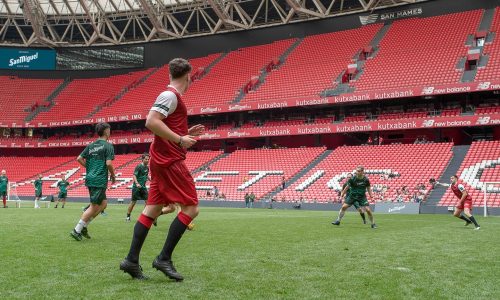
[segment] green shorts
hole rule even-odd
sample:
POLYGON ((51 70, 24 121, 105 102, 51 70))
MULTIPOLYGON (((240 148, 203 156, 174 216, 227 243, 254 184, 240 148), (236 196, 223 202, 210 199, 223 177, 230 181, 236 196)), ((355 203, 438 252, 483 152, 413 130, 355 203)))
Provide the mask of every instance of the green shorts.
POLYGON ((90 202, 93 204, 101 205, 103 201, 107 199, 106 194, 106 188, 96 187, 88 187, 90 198, 90 202))
POLYGON ((58 194, 58 198, 61 199, 66 199, 67 197, 67 192, 59 192, 58 194))
POLYGON ((135 202, 138 200, 147 200, 148 198, 148 192, 147 188, 143 187, 141 188, 133 188, 132 191, 132 197, 131 201, 135 202))
POLYGON ((42 196, 42 191, 35 191, 35 197, 37 198, 41 198, 42 196))
POLYGON ((345 201, 345 203, 351 206, 353 206, 357 209, 361 207, 369 206, 369 204, 366 197, 360 198, 347 197, 345 201))
POLYGON ((7 191, 0 191, 0 197, 6 197, 7 195, 7 191))

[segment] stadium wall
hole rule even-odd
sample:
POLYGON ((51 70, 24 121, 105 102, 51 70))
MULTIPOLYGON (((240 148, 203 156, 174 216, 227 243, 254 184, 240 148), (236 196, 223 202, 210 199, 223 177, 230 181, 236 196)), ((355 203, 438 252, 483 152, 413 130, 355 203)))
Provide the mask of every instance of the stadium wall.
MULTIPOLYGON (((248 30, 212 35, 149 43, 145 44, 145 69, 166 64, 171 59, 175 57, 186 57, 191 58, 205 56, 212 53, 225 52, 243 47, 269 43, 276 40, 305 37, 311 35, 357 28, 361 26, 359 17, 365 14, 348 15, 325 19, 252 30, 248 30)), ((498 5, 498 1, 492 0, 456 0, 452 1, 446 0, 436 0, 423 3, 415 4, 377 11, 373 13, 381 14, 393 11, 399 11, 414 8, 422 8, 421 18, 470 10, 491 8, 498 5)), ((94 78, 126 73, 138 69, 121 69, 115 70, 75 71, 36 71, 0 70, 0 75, 13 75, 31 78, 94 78)))
MULTIPOLYGON (((342 203, 305 203, 301 204, 300 209, 294 208, 295 203, 289 202, 273 202, 271 207, 269 203, 270 202, 258 201, 254 203, 253 209, 289 209, 304 210, 327 211, 332 211, 332 218, 337 216, 337 212, 341 209, 342 203)), ((245 204, 244 201, 221 201, 199 200, 200 207, 238 208, 245 208, 245 204)), ((420 214, 451 214, 452 212, 448 210, 448 207, 422 204, 420 207, 420 214)), ((109 204, 115 204, 123 205, 124 211, 131 200, 125 198, 122 204, 121 204, 115 199, 109 198, 109 204)), ((66 200, 69 202, 87 204, 89 199, 85 198, 74 198, 70 197, 66 200)), ((493 216, 500 216, 500 210, 499 206, 494 208, 488 208, 488 215, 493 216)), ((474 207, 473 213, 477 215, 483 215, 483 207, 474 207)), ((21 200, 26 201, 33 200, 33 197, 20 196, 21 200)), ((371 209, 376 213, 375 205, 370 205, 371 209)), ((356 211, 354 207, 350 207, 348 211, 352 212, 356 211)), ((28 205, 32 205, 24 203, 22 206, 26 207, 28 205)))

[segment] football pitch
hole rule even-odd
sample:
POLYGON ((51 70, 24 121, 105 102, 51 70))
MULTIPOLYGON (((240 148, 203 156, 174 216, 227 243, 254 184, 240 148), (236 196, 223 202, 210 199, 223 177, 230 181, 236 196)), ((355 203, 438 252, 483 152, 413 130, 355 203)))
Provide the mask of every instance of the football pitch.
POLYGON ((64 209, 7 208, 0 211, 0 299, 30 298, 39 299, 233 299, 500 299, 500 217, 478 218, 482 230, 475 231, 450 215, 375 215, 379 228, 374 230, 368 225, 363 225, 358 213, 348 213, 339 228, 330 224, 337 212, 285 210, 201 208, 194 232, 186 232, 174 253, 173 260, 178 270, 186 279, 180 283, 169 281, 162 273, 151 268, 151 263, 162 247, 173 215, 162 216, 157 227, 152 228, 144 245, 140 261, 146 275, 152 277, 147 281, 135 281, 118 269, 119 263, 127 254, 135 221, 142 206, 137 206, 133 214, 133 222, 125 223, 126 205, 110 205, 107 210, 108 216, 96 218, 89 227, 90 240, 75 241, 68 235, 79 218, 83 204, 71 203, 64 209))

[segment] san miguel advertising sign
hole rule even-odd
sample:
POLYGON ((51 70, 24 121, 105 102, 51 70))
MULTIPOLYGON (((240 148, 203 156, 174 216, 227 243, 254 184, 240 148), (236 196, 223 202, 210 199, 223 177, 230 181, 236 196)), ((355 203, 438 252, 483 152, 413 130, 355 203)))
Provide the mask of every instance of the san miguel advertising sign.
POLYGON ((418 16, 422 15, 423 11, 421 7, 413 8, 398 11, 382 13, 378 14, 374 14, 359 16, 360 21, 362 25, 366 25, 371 24, 378 22, 382 22, 390 20, 394 20, 398 19, 418 16))
POLYGON ((33 70, 54 70, 56 61, 56 54, 55 50, 39 49, 30 49, 8 48, 0 48, 0 69, 10 69, 33 70))

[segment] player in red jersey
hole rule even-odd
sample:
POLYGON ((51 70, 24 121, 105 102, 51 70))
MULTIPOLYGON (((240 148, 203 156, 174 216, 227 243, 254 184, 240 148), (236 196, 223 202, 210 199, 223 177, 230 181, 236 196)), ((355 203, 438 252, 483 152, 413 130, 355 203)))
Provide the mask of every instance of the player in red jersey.
POLYGON ((190 73, 192 68, 187 59, 177 58, 169 62, 170 84, 167 89, 158 96, 148 115, 145 126, 155 134, 154 140, 150 148, 150 169, 152 178, 147 203, 134 228, 134 232, 130 250, 127 256, 120 264, 120 269, 129 274, 136 279, 147 279, 139 263, 139 255, 143 244, 154 221, 161 213, 165 206, 175 203, 180 206, 180 211, 171 225, 163 248, 161 252, 152 263, 153 267, 161 271, 168 277, 177 281, 183 281, 183 276, 177 272, 172 262, 172 253, 190 223, 198 214, 198 200, 193 179, 184 162, 187 149, 196 143, 195 137, 201 135, 204 129, 204 125, 198 125, 188 128, 187 119, 187 110, 181 95, 186 92, 191 83, 190 73))
POLYGON ((456 197, 460 199, 460 200, 456 207, 454 212, 454 216, 465 221, 466 222, 466 226, 472 223, 475 225, 475 230, 479 230, 480 226, 477 222, 472 214, 472 197, 468 193, 464 186, 458 183, 458 176, 454 175, 450 177, 451 184, 442 183, 438 182, 435 182, 436 185, 442 185, 440 186, 450 187, 456 197))

